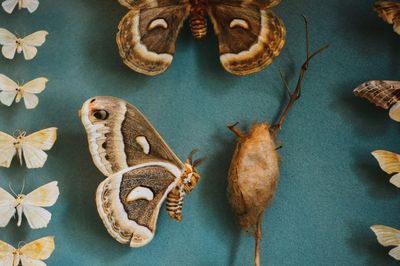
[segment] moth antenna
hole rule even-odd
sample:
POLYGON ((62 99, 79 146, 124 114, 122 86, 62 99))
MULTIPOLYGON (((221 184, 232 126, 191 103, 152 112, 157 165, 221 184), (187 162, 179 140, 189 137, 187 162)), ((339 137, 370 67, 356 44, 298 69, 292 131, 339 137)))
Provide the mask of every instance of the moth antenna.
POLYGON ((10 190, 15 197, 19 197, 18 196, 13 189, 12 186, 11 182, 10 181, 9 186, 10 190))
POLYGON ((192 166, 195 168, 201 164, 208 159, 207 157, 203 157, 203 158, 198 159, 193 162, 192 166))
POLYGON ((193 164, 193 158, 194 154, 198 152, 200 150, 196 148, 197 149, 193 149, 189 154, 188 157, 188 161, 192 166, 193 164))

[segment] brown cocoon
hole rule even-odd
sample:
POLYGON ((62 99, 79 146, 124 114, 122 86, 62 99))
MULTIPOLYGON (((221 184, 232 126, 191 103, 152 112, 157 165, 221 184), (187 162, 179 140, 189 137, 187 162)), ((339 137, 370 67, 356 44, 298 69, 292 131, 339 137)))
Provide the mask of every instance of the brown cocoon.
POLYGON ((268 124, 264 123, 255 123, 248 134, 243 134, 236 129, 232 128, 237 133, 238 139, 235 152, 229 170, 228 187, 229 200, 238 222, 243 229, 251 232, 255 232, 259 217, 261 216, 273 197, 279 180, 279 156, 276 150, 276 146, 270 132, 270 128, 268 124))

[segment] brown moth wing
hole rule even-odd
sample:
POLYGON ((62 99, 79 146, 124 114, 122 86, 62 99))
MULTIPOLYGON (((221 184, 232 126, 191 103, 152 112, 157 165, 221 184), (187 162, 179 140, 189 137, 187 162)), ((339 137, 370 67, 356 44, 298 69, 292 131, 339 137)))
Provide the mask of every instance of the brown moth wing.
POLYGON ((95 164, 103 174, 107 176, 132 166, 156 161, 167 162, 174 164, 180 169, 184 169, 183 163, 179 159, 168 146, 151 124, 139 110, 125 101, 117 98, 104 96, 99 96, 89 99, 84 103, 80 113, 82 122, 86 130, 90 151, 95 164), (106 114, 106 117, 100 117, 101 114, 106 114))
MULTIPOLYGON (((147 7, 133 6, 130 11, 120 22, 116 39, 120 55, 127 66, 140 73, 153 76, 164 72, 171 64, 176 47, 176 41, 181 28, 190 11, 190 4, 186 1, 181 1, 180 5, 159 6, 149 8, 147 7)), ((162 4, 166 4, 165 0, 162 4)), ((173 4, 177 4, 173 0, 173 4)))
POLYGON ((220 54, 220 60, 224 68, 229 72, 236 75, 244 75, 260 71, 270 64, 271 64, 274 58, 279 55, 285 43, 286 30, 282 21, 266 6, 259 6, 256 1, 241 2, 237 1, 229 2, 223 1, 221 2, 210 2, 208 8, 208 13, 214 26, 214 30, 218 38, 220 54))
POLYGON ((363 97, 373 103, 377 106, 385 109, 389 108, 400 100, 400 81, 385 81, 375 80, 373 81, 369 81, 364 83, 359 86, 354 90, 354 94, 359 97, 363 97))
POLYGON ((180 169, 173 165, 168 163, 156 163, 150 164, 144 164, 129 168, 119 173, 113 175, 109 177, 100 184, 97 190, 96 201, 98 212, 111 236, 121 243, 128 244, 132 247, 140 247, 149 243, 152 239, 155 233, 157 220, 160 208, 167 195, 175 186, 180 174, 180 169))
POLYGON ((377 1, 374 6, 376 11, 381 18, 386 22, 390 24, 393 24, 395 19, 399 19, 400 11, 400 4, 399 2, 385 1, 377 1))

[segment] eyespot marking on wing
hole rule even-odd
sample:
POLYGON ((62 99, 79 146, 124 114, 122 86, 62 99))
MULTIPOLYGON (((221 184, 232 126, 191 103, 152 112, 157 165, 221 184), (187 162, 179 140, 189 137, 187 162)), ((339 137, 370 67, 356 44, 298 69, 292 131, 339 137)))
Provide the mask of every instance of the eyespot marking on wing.
POLYGON ((168 25, 165 19, 159 18, 160 19, 156 19, 152 21, 148 27, 148 30, 151 30, 155 28, 160 27, 166 29, 168 28, 168 25))
POLYGON ((150 145, 146 137, 144 136, 139 136, 137 137, 136 138, 136 142, 141 146, 143 151, 145 154, 149 154, 150 152, 150 145))
POLYGON ((242 19, 233 19, 230 23, 230 28, 232 29, 236 27, 239 27, 247 30, 249 29, 249 25, 247 21, 242 19))
POLYGON ((139 186, 139 187, 134 188, 128 195, 126 199, 127 202, 134 201, 141 199, 143 199, 149 201, 153 200, 154 196, 154 193, 148 188, 139 186))

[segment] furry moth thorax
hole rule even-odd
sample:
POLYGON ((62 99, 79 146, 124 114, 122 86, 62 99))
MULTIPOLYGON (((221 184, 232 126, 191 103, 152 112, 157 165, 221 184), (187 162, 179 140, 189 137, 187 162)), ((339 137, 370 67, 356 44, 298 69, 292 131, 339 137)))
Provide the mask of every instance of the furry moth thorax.
POLYGON ((184 196, 193 190, 200 178, 195 168, 202 160, 191 161, 194 153, 190 154, 187 162, 183 163, 168 146, 151 124, 139 110, 122 99, 101 96, 88 99, 81 108, 80 115, 83 124, 86 130, 90 152, 96 166, 107 178, 98 186, 96 200, 98 212, 111 236, 121 243, 128 244, 132 247, 141 247, 150 242, 154 236, 159 210, 163 202, 167 199, 167 210, 169 215, 180 222, 184 196))

